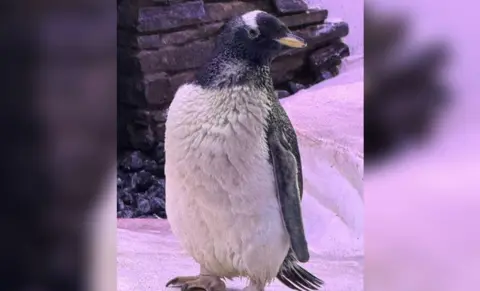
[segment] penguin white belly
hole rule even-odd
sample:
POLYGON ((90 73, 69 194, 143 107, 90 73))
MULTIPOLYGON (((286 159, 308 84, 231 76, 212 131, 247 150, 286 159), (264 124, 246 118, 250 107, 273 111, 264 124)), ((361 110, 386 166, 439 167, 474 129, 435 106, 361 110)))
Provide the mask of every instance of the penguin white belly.
POLYGON ((165 146, 166 152, 166 207, 168 219, 174 233, 191 256, 208 271, 216 275, 227 277, 244 276, 260 281, 269 281, 275 277, 290 247, 288 235, 284 226, 278 201, 277 201, 272 167, 268 161, 268 152, 264 130, 268 108, 265 104, 268 100, 260 98, 252 100, 248 89, 238 88, 220 93, 232 95, 227 102, 216 104, 209 93, 194 85, 184 85, 177 93, 170 109, 167 121, 165 146))

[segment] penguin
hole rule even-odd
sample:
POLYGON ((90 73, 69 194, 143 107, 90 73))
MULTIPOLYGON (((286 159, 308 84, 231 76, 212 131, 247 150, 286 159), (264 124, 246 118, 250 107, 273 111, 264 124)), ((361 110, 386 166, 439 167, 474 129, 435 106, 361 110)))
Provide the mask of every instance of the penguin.
POLYGON ((261 291, 276 278, 292 290, 319 290, 324 282, 298 264, 309 261, 309 253, 302 220, 300 203, 303 189, 301 163, 296 134, 290 121, 275 93, 270 72, 271 61, 285 48, 305 48, 306 42, 294 34, 276 17, 263 11, 255 10, 231 19, 224 25, 216 39, 215 47, 211 57, 197 72, 195 80, 180 87, 175 94, 168 113, 165 136, 166 212, 172 231, 183 247, 200 266, 200 274, 193 276, 182 276, 171 279, 166 285, 188 290, 226 291, 225 279, 240 277, 249 279, 245 291, 261 291))

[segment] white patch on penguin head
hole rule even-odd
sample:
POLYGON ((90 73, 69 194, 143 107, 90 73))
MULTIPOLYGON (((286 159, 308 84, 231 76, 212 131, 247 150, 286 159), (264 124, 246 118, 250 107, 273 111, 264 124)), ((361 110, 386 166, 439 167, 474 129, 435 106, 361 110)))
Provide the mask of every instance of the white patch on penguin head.
POLYGON ((251 28, 257 30, 258 30, 257 15, 266 12, 259 10, 255 10, 246 13, 242 15, 242 19, 245 24, 246 25, 251 28))

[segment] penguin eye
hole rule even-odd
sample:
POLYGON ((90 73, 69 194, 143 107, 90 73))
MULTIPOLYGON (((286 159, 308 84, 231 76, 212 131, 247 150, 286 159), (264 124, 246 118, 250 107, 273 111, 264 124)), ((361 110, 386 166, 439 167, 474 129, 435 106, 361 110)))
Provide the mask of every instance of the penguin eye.
POLYGON ((253 39, 257 38, 260 34, 261 33, 257 30, 253 28, 247 28, 247 31, 249 38, 253 39))

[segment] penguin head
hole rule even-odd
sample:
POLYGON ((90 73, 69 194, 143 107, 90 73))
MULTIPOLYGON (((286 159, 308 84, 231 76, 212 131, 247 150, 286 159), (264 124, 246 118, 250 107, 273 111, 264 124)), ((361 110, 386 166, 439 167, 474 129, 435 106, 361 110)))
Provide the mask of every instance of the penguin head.
POLYGON ((237 18, 233 19, 226 24, 222 32, 217 40, 217 47, 228 52, 233 56, 245 59, 249 61, 265 63, 269 62, 281 52, 284 48, 302 48, 307 46, 306 42, 301 38, 293 34, 284 23, 274 16, 263 11, 257 10, 248 12, 237 18))

